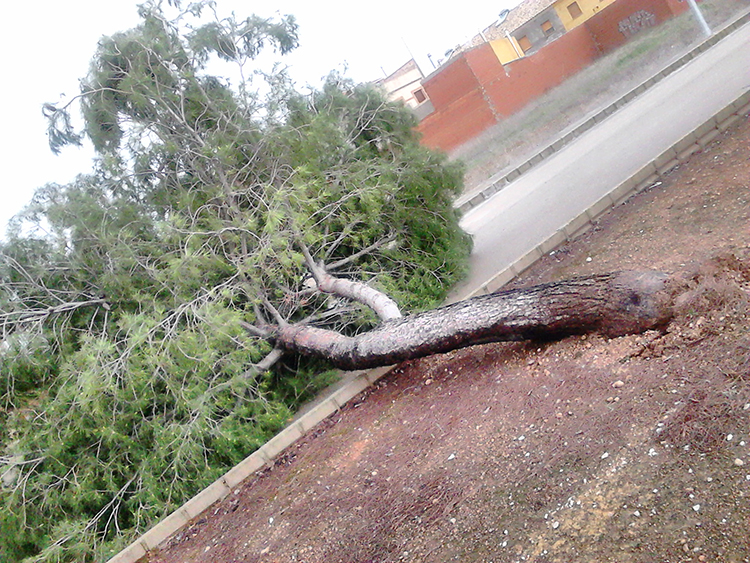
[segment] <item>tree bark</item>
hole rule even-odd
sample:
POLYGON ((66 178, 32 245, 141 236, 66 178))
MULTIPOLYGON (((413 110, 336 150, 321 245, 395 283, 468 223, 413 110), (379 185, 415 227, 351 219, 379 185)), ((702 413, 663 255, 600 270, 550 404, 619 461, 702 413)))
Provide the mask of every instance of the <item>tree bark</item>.
POLYGON ((671 317, 670 300, 666 285, 667 275, 655 272, 622 272, 587 277, 484 295, 419 314, 385 322, 374 330, 355 336, 347 336, 331 331, 304 325, 289 325, 273 329, 273 337, 278 347, 301 354, 323 357, 341 369, 361 369, 387 365, 481 343, 528 339, 551 338, 596 331, 612 336, 640 332, 665 324, 671 317))
MULTIPOLYGON (((312 274, 318 290, 324 293, 332 294, 359 302, 367 306, 377 314, 381 321, 389 321, 403 317, 395 301, 385 294, 361 282, 335 277, 328 273, 324 262, 316 263, 308 249, 303 243, 299 243, 308 267, 312 274)), ((344 263, 340 260, 339 264, 344 263)))
POLYGON ((363 283, 342 278, 338 278, 323 272, 316 277, 317 287, 319 291, 343 297, 365 304, 377 314, 381 321, 389 321, 401 318, 401 313, 396 303, 389 297, 383 293, 363 283))

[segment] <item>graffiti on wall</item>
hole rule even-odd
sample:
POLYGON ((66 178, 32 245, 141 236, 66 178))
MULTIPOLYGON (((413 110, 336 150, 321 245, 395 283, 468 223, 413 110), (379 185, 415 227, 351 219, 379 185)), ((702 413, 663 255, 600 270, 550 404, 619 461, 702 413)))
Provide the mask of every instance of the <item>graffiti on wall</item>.
POLYGON ((624 36, 628 38, 642 30, 656 25, 656 15, 645 10, 639 10, 628 17, 622 20, 618 24, 618 29, 624 36))

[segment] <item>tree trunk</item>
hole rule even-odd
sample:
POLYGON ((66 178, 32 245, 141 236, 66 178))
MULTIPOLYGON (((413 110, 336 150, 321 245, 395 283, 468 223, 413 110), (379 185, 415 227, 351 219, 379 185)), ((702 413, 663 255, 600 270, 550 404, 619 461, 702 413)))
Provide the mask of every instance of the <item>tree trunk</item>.
POLYGON ((305 325, 288 325, 274 329, 273 337, 278 347, 301 354, 326 358, 340 369, 361 369, 382 366, 481 343, 538 338, 551 338, 598 330, 610 336, 639 332, 665 324, 671 316, 665 274, 650 272, 622 272, 587 277, 484 295, 412 316, 386 322, 373 330, 353 337, 305 325))

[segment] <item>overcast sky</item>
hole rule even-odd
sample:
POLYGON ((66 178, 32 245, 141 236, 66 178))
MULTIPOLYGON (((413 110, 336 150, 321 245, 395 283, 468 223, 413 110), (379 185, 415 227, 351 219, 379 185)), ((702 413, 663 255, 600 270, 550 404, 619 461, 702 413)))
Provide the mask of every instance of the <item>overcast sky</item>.
MULTIPOLYGON (((58 157, 49 152, 41 110, 42 103, 58 101, 78 92, 78 79, 84 76, 99 38, 138 24, 136 7, 140 0, 70 0, 63 2, 48 0, 30 0, 26 2, 8 2, 3 7, 3 27, 0 37, 3 85, 1 91, 4 130, 0 138, 0 196, 0 231, 4 232, 8 219, 28 202, 35 188, 50 182, 66 183, 78 174, 90 170, 90 151, 68 148, 58 157)), ((501 10, 518 4, 521 0, 466 0, 447 8, 436 8, 435 3, 382 0, 376 2, 281 0, 260 3, 236 0, 217 0, 219 14, 233 12, 242 17, 254 12, 260 15, 294 14, 300 27, 300 48, 285 60, 299 85, 319 85, 320 79, 334 69, 347 69, 347 75, 358 81, 374 80, 396 70, 413 55, 426 74, 433 70, 426 54, 432 54, 434 60, 442 58, 445 52, 494 22, 501 10)))

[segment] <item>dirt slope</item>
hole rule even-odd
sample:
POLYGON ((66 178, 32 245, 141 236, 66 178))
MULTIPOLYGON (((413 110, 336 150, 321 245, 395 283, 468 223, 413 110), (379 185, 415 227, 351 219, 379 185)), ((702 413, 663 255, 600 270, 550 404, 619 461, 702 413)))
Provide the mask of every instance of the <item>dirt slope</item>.
POLYGON ((750 120, 745 120, 656 186, 613 211, 594 230, 545 259, 517 283, 526 284, 580 274, 632 268, 651 268, 683 273, 681 284, 686 291, 667 330, 608 340, 596 335, 540 344, 512 343, 476 347, 401 365, 375 387, 321 425, 269 469, 248 482, 147 559, 151 562, 329 562, 444 561, 625 562, 750 561, 750 182, 750 120))

